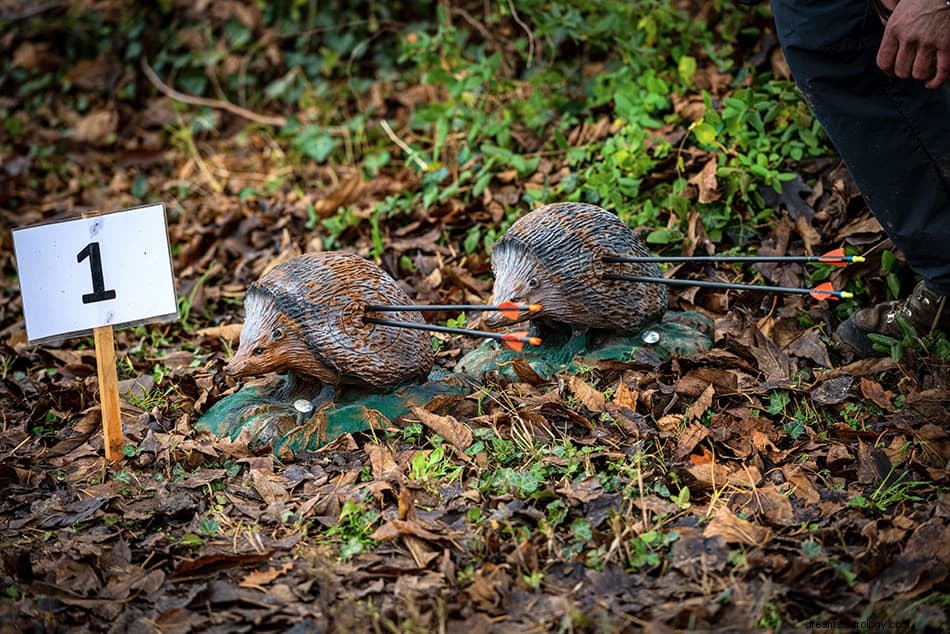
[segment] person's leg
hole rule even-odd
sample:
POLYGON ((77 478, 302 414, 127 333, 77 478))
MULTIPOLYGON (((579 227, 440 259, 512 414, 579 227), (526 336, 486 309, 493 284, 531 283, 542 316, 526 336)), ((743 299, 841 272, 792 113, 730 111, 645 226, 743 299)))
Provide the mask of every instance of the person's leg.
POLYGON ((887 77, 876 67, 875 56, 884 29, 869 0, 772 0, 772 5, 780 41, 798 86, 844 160, 871 209, 888 234, 929 288, 943 295, 950 294, 950 86, 928 91, 921 82, 887 77))
MULTIPOLYGON (((771 0, 780 42, 798 86, 842 157, 876 218, 936 299, 950 294, 950 86, 928 91, 921 82, 888 77, 876 67, 875 59, 883 28, 870 0, 771 0)), ((926 296, 924 307, 933 303, 926 296)))

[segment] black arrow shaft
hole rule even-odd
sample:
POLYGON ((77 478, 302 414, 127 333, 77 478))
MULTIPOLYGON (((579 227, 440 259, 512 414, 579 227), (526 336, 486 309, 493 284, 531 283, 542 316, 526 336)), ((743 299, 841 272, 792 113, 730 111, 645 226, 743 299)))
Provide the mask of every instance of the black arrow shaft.
POLYGON ((851 262, 853 256, 694 256, 671 256, 667 257, 649 256, 606 256, 601 259, 606 263, 687 263, 691 262, 702 263, 732 263, 736 262, 747 263, 788 262, 820 262, 824 263, 843 262, 851 262))
POLYGON ((402 328, 466 335, 489 338, 499 340, 505 340, 502 334, 487 331, 483 331, 442 326, 431 324, 420 324, 393 320, 364 317, 362 322, 402 328))
POLYGON ((674 286, 683 286, 721 289, 750 290, 766 292, 807 295, 817 294, 837 296, 839 291, 817 291, 813 289, 807 289, 773 286, 717 282, 712 281, 673 279, 659 277, 606 274, 602 276, 607 279, 636 282, 659 283, 674 286))

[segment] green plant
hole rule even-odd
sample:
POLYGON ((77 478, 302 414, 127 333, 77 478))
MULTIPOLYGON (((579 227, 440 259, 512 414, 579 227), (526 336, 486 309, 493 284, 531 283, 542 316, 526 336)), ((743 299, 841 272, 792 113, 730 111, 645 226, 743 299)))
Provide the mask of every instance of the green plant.
POLYGON ((894 337, 877 333, 869 333, 868 338, 873 344, 873 348, 879 352, 887 353, 894 362, 900 362, 906 348, 914 348, 917 341, 917 334, 913 326, 907 318, 903 315, 898 315, 896 319, 896 323, 901 333, 899 337, 894 337))
POLYGON ((679 537, 679 533, 674 530, 664 533, 657 530, 651 530, 631 539, 627 547, 627 563, 632 569, 651 568, 659 565, 663 556, 664 551, 670 547, 679 537))
POLYGON ((914 488, 927 484, 925 482, 909 480, 909 473, 904 472, 894 478, 895 468, 893 466, 886 476, 869 496, 857 495, 848 501, 849 507, 883 513, 889 510, 895 504, 905 501, 922 501, 925 499, 911 493, 914 488))
POLYGON ((329 537, 336 537, 339 541, 339 551, 341 559, 346 560, 361 553, 375 549, 377 542, 370 537, 380 519, 379 514, 366 508, 357 502, 347 501, 343 505, 336 525, 326 530, 325 535, 329 537))
POLYGON ((410 461, 410 479, 425 482, 437 481, 451 482, 461 477, 463 466, 452 462, 450 458, 444 453, 445 444, 440 444, 430 452, 417 452, 410 461))

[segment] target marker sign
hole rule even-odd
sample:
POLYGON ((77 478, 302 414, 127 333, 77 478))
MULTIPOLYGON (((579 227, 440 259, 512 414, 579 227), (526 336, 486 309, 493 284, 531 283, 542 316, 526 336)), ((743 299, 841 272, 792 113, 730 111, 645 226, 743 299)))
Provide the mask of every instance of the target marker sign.
POLYGON ((106 456, 111 462, 121 457, 122 447, 113 335, 113 328, 155 321, 166 321, 177 317, 177 303, 166 221, 164 204, 153 204, 99 215, 88 214, 79 219, 49 223, 16 229, 12 232, 17 263, 28 342, 39 343, 92 333, 95 338, 103 416, 106 436, 106 456))

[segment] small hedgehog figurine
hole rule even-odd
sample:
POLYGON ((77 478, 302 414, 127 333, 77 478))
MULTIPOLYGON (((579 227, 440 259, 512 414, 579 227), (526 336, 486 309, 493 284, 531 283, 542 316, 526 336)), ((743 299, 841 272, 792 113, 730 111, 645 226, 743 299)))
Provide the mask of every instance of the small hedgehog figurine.
MULTIPOLYGON (((580 203, 555 203, 537 209, 519 218, 492 248, 492 266, 495 279, 493 291, 495 302, 537 303, 542 305, 541 312, 525 316, 546 325, 565 325, 628 334, 638 333, 645 326, 660 319, 667 308, 667 291, 664 285, 608 280, 601 277, 607 272, 631 275, 660 277, 658 265, 651 263, 606 264, 600 259, 607 256, 650 256, 649 252, 632 230, 615 215, 595 205, 580 203)), ((499 314, 486 317, 485 323, 494 328, 515 322, 499 314)))
MULTIPOLYGON (((425 332, 363 323, 365 305, 407 304, 411 301, 390 276, 375 264, 357 255, 334 252, 330 253, 311 253, 291 258, 270 270, 248 288, 244 301, 246 315, 237 351, 226 367, 227 372, 236 377, 261 374, 273 371, 289 371, 288 380, 275 396, 283 399, 308 398, 318 407, 333 399, 339 385, 354 385, 382 391, 417 378, 425 378, 434 363, 434 353, 429 336, 425 332)), ((418 313, 401 312, 388 314, 406 322, 425 323, 418 313)))

